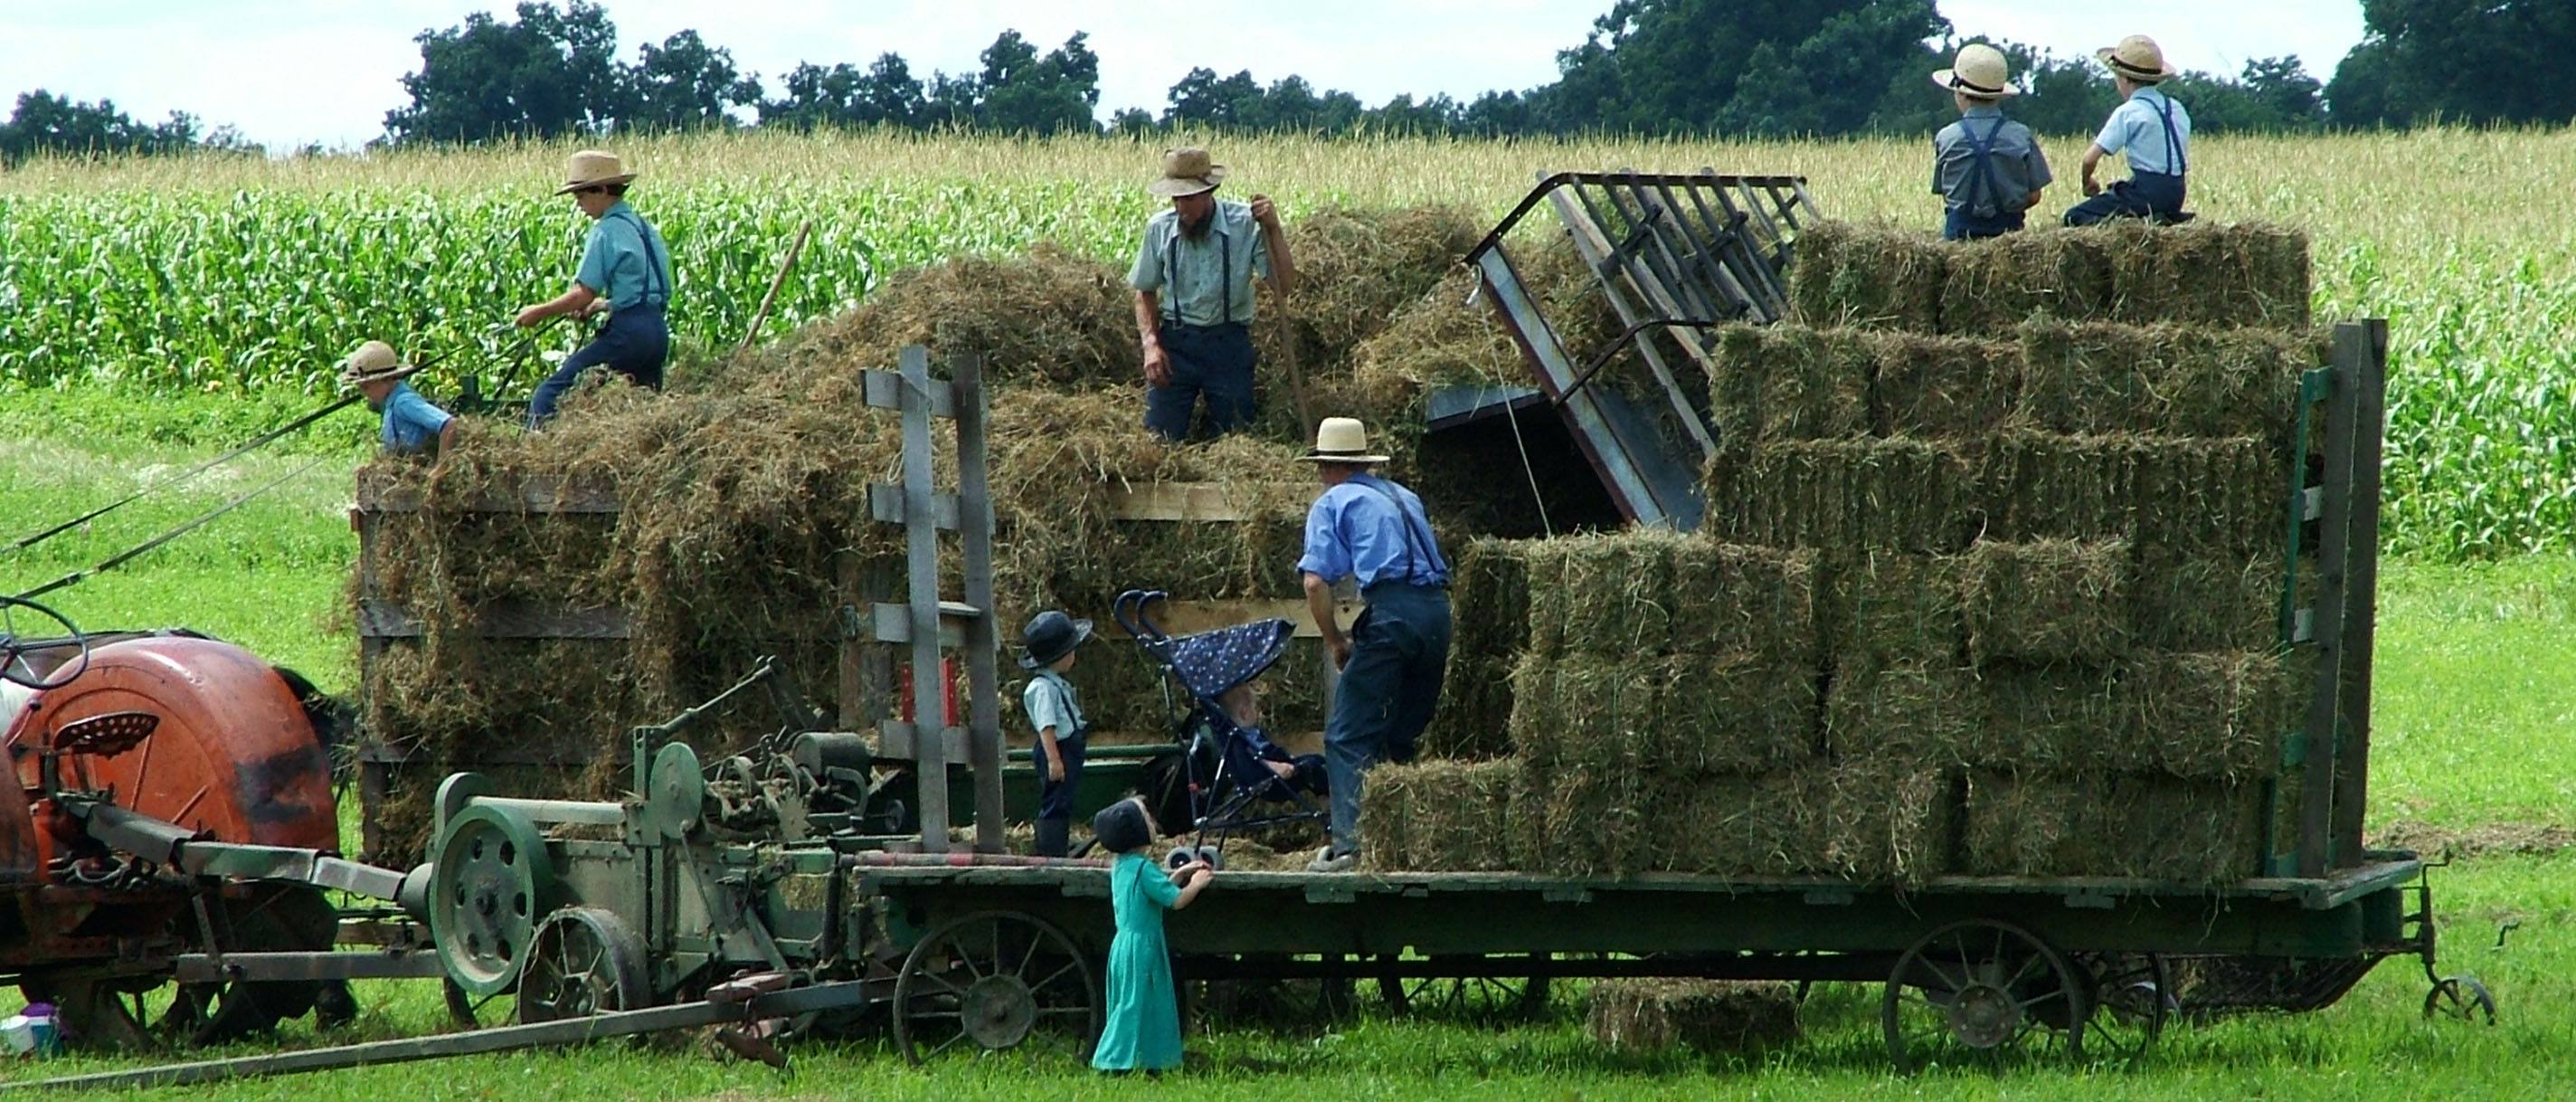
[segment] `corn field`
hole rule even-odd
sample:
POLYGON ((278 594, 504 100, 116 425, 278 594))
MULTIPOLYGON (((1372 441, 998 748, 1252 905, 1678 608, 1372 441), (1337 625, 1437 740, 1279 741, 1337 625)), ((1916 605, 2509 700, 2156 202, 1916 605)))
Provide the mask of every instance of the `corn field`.
MULTIPOLYGON (((0 174, 0 387, 309 391, 327 388, 330 363, 358 341, 381 336, 418 355, 447 355, 444 369, 525 386, 537 369, 502 328, 518 306, 556 295, 569 280, 585 221, 548 187, 568 147, 510 144, 476 149, 292 159, 34 163, 0 174)), ((2314 235, 2318 317, 2386 316, 2393 335, 2386 526, 2393 551, 2451 559, 2569 548, 2576 533, 2576 359, 2566 344, 2576 313, 2576 220, 2558 215, 2554 183, 2576 168, 2576 145, 2558 133, 2435 131, 2312 138, 2210 138, 2196 147, 2193 204, 2206 219, 2282 221, 2314 235)), ((645 140, 619 148, 644 175, 630 199, 669 239, 681 280, 672 320, 683 341, 718 347, 740 339, 796 226, 810 219, 814 234, 765 332, 848 310, 891 273, 964 251, 1015 251, 1042 240, 1122 262, 1153 203, 1140 190, 1160 150, 1122 140, 940 136, 739 134, 645 140)), ((1834 216, 1937 225, 1924 142, 1873 140, 1796 143, 1365 141, 1218 138, 1209 141, 1234 172, 1230 193, 1271 193, 1290 218, 1321 205, 1460 204, 1495 219, 1546 169, 1617 167, 1801 173, 1834 216)), ((2048 142, 2062 174, 2042 210, 2070 204, 2080 137, 2048 142)), ((568 327, 542 338, 552 348, 578 341, 568 327)))

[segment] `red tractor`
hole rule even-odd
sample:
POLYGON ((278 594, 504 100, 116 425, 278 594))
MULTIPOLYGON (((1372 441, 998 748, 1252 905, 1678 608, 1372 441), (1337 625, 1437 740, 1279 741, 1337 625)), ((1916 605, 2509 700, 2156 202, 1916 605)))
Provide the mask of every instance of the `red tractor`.
POLYGON ((353 1014, 345 982, 221 966, 225 953, 318 954, 332 950, 339 916, 322 890, 329 885, 390 898, 400 875, 337 860, 339 829, 331 766, 310 685, 231 644, 179 632, 85 636, 59 615, 30 602, 0 596, 0 733, 15 784, 0 785, 0 982, 15 981, 30 1001, 53 1002, 67 1037, 93 1046, 140 1047, 162 1040, 209 1043, 268 1028, 312 1012, 326 1022, 353 1014), (145 995, 182 979, 157 1018, 147 1013, 145 995), (32 621, 49 634, 19 634, 32 621))

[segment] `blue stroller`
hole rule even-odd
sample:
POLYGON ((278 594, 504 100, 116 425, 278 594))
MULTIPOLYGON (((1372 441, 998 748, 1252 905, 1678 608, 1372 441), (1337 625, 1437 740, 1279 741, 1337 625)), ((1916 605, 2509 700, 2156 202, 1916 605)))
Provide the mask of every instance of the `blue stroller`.
POLYGON ((1313 800, 1324 791, 1324 770, 1320 756, 1292 757, 1272 743, 1258 726, 1243 724, 1222 699, 1228 692, 1253 681, 1278 661, 1294 631, 1290 620, 1273 618, 1182 636, 1170 636, 1155 623, 1148 608, 1168 595, 1162 591, 1128 590, 1113 602, 1113 617, 1147 655, 1185 689, 1189 702, 1175 729, 1176 749, 1147 765, 1143 794, 1159 829, 1168 836, 1193 836, 1167 856, 1172 868, 1199 859, 1221 867, 1223 842, 1232 833, 1290 823, 1324 823, 1328 813, 1313 800))

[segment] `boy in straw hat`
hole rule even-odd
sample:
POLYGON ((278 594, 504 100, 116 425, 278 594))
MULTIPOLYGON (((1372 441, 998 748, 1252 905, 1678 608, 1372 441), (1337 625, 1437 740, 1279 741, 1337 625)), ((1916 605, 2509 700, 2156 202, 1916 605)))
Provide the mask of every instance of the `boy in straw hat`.
POLYGON ((418 365, 402 363, 394 349, 386 342, 370 339, 341 362, 341 383, 362 393, 370 409, 381 414, 380 443, 384 453, 443 455, 453 444, 456 433, 456 420, 408 386, 406 378, 420 370, 418 365))
POLYGON ((1149 220, 1130 277, 1148 392, 1145 424, 1170 441, 1187 437, 1201 397, 1206 397, 1208 435, 1221 435, 1249 424, 1255 410, 1253 371, 1257 358, 1248 329, 1254 317, 1253 278, 1260 278, 1284 295, 1296 282, 1295 264, 1271 199, 1255 194, 1245 203, 1218 200, 1214 194, 1227 173, 1204 149, 1192 147, 1167 151, 1161 174, 1147 189, 1172 204, 1149 220))
POLYGON ((1335 416, 1321 421, 1314 450, 1300 459, 1315 464, 1324 489, 1308 513, 1300 569, 1310 613, 1342 674, 1325 731, 1325 762, 1330 811, 1330 843, 1308 864, 1309 872, 1343 872, 1354 866, 1359 843, 1357 818, 1364 772, 1382 760, 1408 761, 1437 707, 1451 638, 1450 568, 1442 555, 1420 499, 1409 489, 1369 472, 1389 457, 1371 452, 1361 421, 1335 416), (1355 578, 1367 606, 1346 639, 1335 618, 1332 587, 1344 578, 1355 578))
POLYGON ((1946 211, 1943 233, 1945 240, 1963 240, 1996 236, 2025 228, 2026 211, 2037 204, 2053 176, 2029 127, 2004 117, 2000 102, 2019 93, 2010 83, 2007 57, 1993 46, 1979 43, 1961 47, 1953 66, 1932 73, 1932 82, 1951 91, 1962 119, 1943 128, 1936 137, 1933 191, 1945 197, 1946 211))
POLYGON ((604 151, 580 151, 569 156, 567 180, 555 193, 573 195, 580 210, 594 221, 572 286, 561 297, 520 310, 515 322, 530 328, 560 316, 589 317, 605 307, 612 317, 593 340, 572 354, 538 387, 530 406, 530 428, 539 427, 553 416, 560 398, 591 367, 606 367, 647 388, 660 389, 669 348, 669 331, 663 314, 674 288, 668 250, 658 232, 627 205, 623 198, 637 174, 624 169, 618 157, 604 151))
POLYGON ((2090 225, 2117 217, 2143 217, 2169 223, 2188 220, 2183 213, 2191 123, 2187 110, 2164 93, 2159 85, 2176 74, 2152 38, 2133 34, 2114 46, 2097 51, 2097 56, 2111 71, 2122 102, 2114 111, 2082 160, 2082 188, 2088 199, 2067 211, 2063 221, 2070 226, 2090 225), (2131 179, 2114 183, 2106 190, 2094 179, 2098 163, 2110 153, 2126 153, 2131 179))

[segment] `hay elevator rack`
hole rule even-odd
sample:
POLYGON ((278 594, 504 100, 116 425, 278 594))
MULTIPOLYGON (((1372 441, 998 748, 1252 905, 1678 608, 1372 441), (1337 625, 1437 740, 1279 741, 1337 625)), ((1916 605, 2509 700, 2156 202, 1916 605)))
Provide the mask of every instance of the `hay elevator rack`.
POLYGON ((1730 322, 1770 324, 1789 312, 1784 272, 1799 232, 1822 217, 1802 177, 1722 175, 1705 168, 1696 174, 1550 172, 1466 258, 1479 271, 1500 320, 1525 354, 1545 399, 1562 410, 1579 446, 1627 520, 1649 527, 1697 528, 1705 506, 1698 474, 1717 444, 1693 387, 1709 357, 1706 330, 1730 322), (1553 209, 1624 329, 1607 347, 1579 362, 1518 272, 1506 239, 1541 204, 1553 209), (1652 388, 1609 386, 1603 373, 1632 355, 1643 364, 1652 388))

